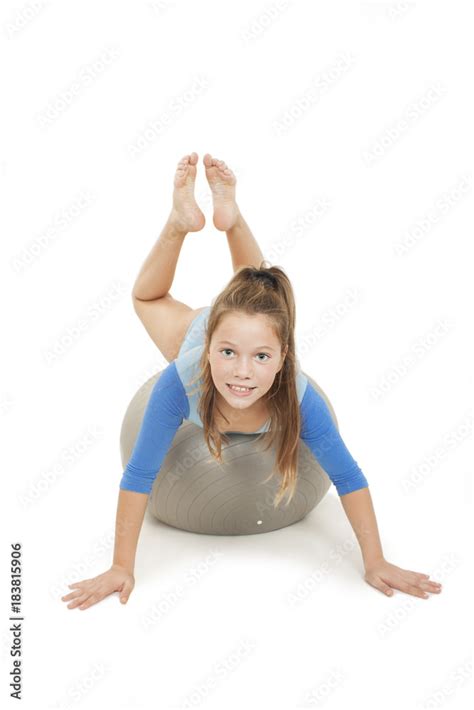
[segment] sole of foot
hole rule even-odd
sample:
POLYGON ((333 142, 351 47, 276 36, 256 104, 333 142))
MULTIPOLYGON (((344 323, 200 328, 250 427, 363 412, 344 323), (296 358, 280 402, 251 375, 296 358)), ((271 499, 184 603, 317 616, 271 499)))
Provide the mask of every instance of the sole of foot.
POLYGON ((214 226, 221 231, 228 231, 235 223, 239 215, 239 209, 237 205, 235 197, 236 183, 237 181, 233 172, 228 167, 224 161, 214 158, 207 152, 203 158, 207 180, 211 189, 214 209, 213 220, 214 226))
POLYGON ((174 180, 173 204, 170 216, 170 221, 177 227, 183 231, 188 232, 200 231, 205 226, 205 216, 197 204, 194 193, 198 156, 196 152, 186 155, 178 162, 174 180))

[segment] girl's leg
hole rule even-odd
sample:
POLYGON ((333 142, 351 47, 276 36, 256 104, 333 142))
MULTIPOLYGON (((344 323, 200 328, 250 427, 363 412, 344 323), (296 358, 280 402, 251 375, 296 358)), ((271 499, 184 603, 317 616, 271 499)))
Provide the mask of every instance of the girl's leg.
POLYGON ((142 266, 133 288, 133 296, 138 299, 147 301, 162 298, 169 292, 174 278, 177 262, 186 233, 202 229, 205 223, 205 217, 195 201, 194 188, 198 155, 194 152, 190 155, 184 156, 178 164, 174 180, 174 187, 172 207, 170 214, 158 239, 142 266))
MULTIPOLYGON (((133 297, 146 302, 162 298, 169 293, 174 277, 177 263, 183 242, 188 232, 201 230, 205 223, 205 219, 194 198, 194 185, 196 173, 197 153, 185 156, 179 163, 175 177, 172 210, 158 239, 141 268, 133 288, 133 297)), ((214 209, 214 225, 221 231, 225 231, 231 255, 234 273, 240 266, 252 265, 259 268, 264 257, 256 240, 241 213, 235 199, 236 178, 223 161, 215 160, 207 153, 204 157, 206 173, 213 195, 214 209)))
POLYGON ((231 254, 232 262, 234 273, 242 265, 250 265, 259 268, 264 258, 263 254, 248 225, 242 216, 239 211, 237 218, 233 226, 226 230, 226 234, 231 254))
POLYGON ((248 225, 241 214, 235 198, 236 177, 223 161, 213 158, 208 152, 203 158, 207 177, 212 193, 214 208, 214 214, 213 218, 214 224, 217 229, 226 233, 231 255, 234 272, 241 266, 251 265, 259 268, 264 258, 259 246, 248 225))
POLYGON ((172 209, 158 239, 142 266, 132 291, 134 309, 151 338, 166 360, 170 362, 176 358, 189 325, 200 309, 193 309, 172 297, 170 292, 180 251, 187 233, 191 231, 197 231, 204 226, 205 218, 195 201, 193 193, 197 159, 197 154, 193 153, 180 160, 175 178, 172 209))
POLYGON ((135 282, 132 293, 133 297, 142 300, 148 301, 164 297, 170 290, 174 277, 178 259, 187 231, 178 225, 170 215, 157 240, 143 264, 135 282))

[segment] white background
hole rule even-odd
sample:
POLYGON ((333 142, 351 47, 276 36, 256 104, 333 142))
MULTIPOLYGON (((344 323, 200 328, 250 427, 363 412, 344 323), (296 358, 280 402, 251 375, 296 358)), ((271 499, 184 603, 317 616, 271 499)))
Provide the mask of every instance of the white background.
POLYGON ((223 1, 1 2, 2 116, 0 166, 2 189, 2 368, 0 398, 5 533, 2 548, 2 697, 10 698, 10 544, 21 542, 23 566, 23 708, 311 707, 346 708, 354 703, 387 708, 466 707, 470 690, 471 642, 467 632, 470 599, 471 429, 469 326, 472 320, 469 208, 472 204, 472 73, 472 33, 467 2, 227 2, 223 1), (137 554, 136 587, 125 607, 114 594, 85 611, 69 610, 61 599, 69 583, 101 573, 111 564, 116 505, 121 475, 119 432, 126 406, 140 385, 167 364, 135 315, 131 300, 132 285, 170 210, 174 170, 180 157, 194 150, 200 155, 196 194, 207 220, 204 230, 186 237, 171 293, 194 308, 208 305, 233 274, 226 238, 212 226, 212 203, 201 160, 206 151, 226 161, 237 175, 237 203, 271 264, 281 265, 292 279, 297 303, 297 347, 302 369, 316 379, 333 403, 344 440, 369 481, 386 559, 395 564, 427 574, 444 585, 442 593, 425 600, 396 591, 390 599, 364 581, 360 550, 334 488, 303 522, 266 535, 214 537, 178 531, 145 517, 137 554))

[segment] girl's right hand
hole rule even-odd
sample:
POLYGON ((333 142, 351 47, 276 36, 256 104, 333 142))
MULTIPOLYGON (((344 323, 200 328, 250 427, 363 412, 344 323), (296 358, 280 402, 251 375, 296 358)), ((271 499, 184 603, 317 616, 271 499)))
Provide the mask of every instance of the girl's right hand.
POLYGON ((73 600, 67 606, 72 609, 78 606, 81 610, 87 608, 103 599, 110 594, 116 591, 120 592, 120 602, 126 603, 135 585, 134 575, 124 568, 117 565, 113 564, 109 570, 93 578, 84 580, 68 585, 74 591, 60 598, 65 601, 73 600))

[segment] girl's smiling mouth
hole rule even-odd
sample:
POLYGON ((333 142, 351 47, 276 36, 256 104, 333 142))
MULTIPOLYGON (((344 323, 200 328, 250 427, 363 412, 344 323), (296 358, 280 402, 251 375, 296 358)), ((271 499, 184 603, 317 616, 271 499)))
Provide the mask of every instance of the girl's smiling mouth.
POLYGON ((225 384, 228 388, 230 392, 236 396, 243 397, 251 395, 251 394, 256 387, 237 389, 236 388, 240 388, 240 386, 233 386, 228 383, 225 384))

